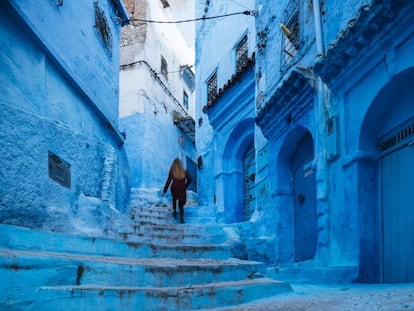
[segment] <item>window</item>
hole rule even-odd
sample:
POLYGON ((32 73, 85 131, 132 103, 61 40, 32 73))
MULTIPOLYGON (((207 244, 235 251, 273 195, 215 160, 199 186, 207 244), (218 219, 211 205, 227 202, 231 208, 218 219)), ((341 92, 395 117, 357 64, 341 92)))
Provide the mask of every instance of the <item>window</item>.
POLYGON ((161 56, 161 73, 168 81, 168 64, 167 62, 163 56, 161 56))
POLYGON ((186 92, 184 90, 183 93, 183 103, 184 107, 188 110, 188 96, 186 92))
POLYGON ((213 100, 216 97, 217 93, 217 72, 218 71, 214 72, 207 82, 207 102, 209 102, 213 100))
POLYGON ((94 3, 95 13, 95 27, 107 50, 112 57, 112 36, 104 11, 99 7, 97 2, 94 3))
POLYGON ((281 27, 282 29, 282 42, 281 65, 281 70, 283 71, 287 69, 291 65, 293 60, 297 54, 300 48, 300 21, 299 0, 294 0, 296 1, 291 1, 285 11, 284 22, 281 27))
POLYGON ((248 59, 248 40, 247 35, 245 35, 236 47, 236 72, 240 72, 247 63, 248 59))

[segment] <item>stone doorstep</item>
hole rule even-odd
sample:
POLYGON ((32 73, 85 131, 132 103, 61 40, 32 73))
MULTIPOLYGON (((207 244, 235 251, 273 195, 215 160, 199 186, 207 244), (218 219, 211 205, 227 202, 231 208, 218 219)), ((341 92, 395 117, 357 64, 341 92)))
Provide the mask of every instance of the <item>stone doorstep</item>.
POLYGON ((206 284, 178 287, 128 287, 106 286, 71 286, 39 287, 37 294, 37 301, 44 311, 57 310, 63 311, 76 309, 80 311, 93 310, 138 310, 143 311, 152 310, 196 310, 238 305, 256 300, 293 291, 288 283, 277 281, 267 278, 259 278, 236 281, 222 282, 217 282, 206 284))
POLYGON ((162 258, 129 258, 79 255, 55 253, 43 253, 39 252, 7 250, 2 249, 0 253, 0 273, 8 274, 12 272, 23 281, 29 278, 33 281, 25 283, 39 286, 46 285, 60 285, 89 284, 102 285, 106 284, 132 286, 160 286, 168 284, 185 285, 222 281, 239 280, 249 278, 259 278, 264 276, 265 267, 262 263, 235 259, 218 260, 212 259, 184 259, 162 258), (40 270, 40 274, 35 272, 40 270))

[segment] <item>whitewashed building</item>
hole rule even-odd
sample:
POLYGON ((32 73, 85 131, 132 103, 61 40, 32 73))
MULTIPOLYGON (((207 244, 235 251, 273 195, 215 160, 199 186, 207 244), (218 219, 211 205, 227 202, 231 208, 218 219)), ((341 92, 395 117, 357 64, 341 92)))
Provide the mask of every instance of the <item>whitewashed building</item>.
POLYGON ((123 29, 121 45, 120 98, 120 123, 126 137, 126 147, 131 170, 131 184, 132 188, 161 189, 167 177, 169 166, 174 158, 180 158, 194 178, 190 190, 196 191, 197 172, 195 158, 194 109, 194 22, 175 23, 179 21, 190 20, 194 17, 193 1, 153 1, 129 0, 125 2, 132 23, 123 29))

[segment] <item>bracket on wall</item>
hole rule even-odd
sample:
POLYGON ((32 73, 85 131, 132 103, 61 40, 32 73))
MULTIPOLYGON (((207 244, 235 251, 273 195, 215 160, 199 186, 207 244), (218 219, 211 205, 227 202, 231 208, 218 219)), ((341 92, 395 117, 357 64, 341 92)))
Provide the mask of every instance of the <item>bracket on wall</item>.
POLYGON ((339 119, 336 115, 327 121, 327 141, 326 139, 327 147, 327 159, 328 161, 332 161, 336 159, 340 156, 340 145, 339 140, 340 142, 339 133, 339 119))

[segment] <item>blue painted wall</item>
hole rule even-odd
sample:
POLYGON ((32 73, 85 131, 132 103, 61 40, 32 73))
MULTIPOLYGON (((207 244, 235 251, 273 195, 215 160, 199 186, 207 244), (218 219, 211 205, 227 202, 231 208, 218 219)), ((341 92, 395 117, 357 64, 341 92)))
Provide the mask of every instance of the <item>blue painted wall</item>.
POLYGON ((2 1, 0 5, 0 78, 1 82, 0 103, 0 141, 2 146, 0 176, 0 222, 22 226, 60 231, 102 234, 111 229, 111 218, 127 213, 129 198, 129 170, 122 138, 117 129, 118 109, 119 34, 121 25, 118 20, 126 18, 120 2, 112 2, 118 9, 118 18, 109 1, 97 1, 105 17, 112 36, 112 52, 108 53, 95 27, 94 3, 80 7, 78 3, 64 1, 62 6, 58 6, 58 1, 2 1), (49 178, 48 159, 49 151, 70 165, 71 184, 68 188, 49 178))
MULTIPOLYGON (((313 164, 316 171, 317 185, 317 228, 318 236, 316 257, 303 265, 299 262, 286 270, 302 279, 312 275, 311 271, 324 267, 322 279, 329 280, 338 279, 347 266, 349 274, 341 280, 359 280, 365 282, 383 281, 384 265, 382 252, 383 210, 380 163, 383 152, 378 147, 382 136, 412 119, 414 106, 406 103, 412 98, 409 91, 402 91, 410 76, 412 60, 403 56, 412 53, 412 27, 407 25, 410 6, 406 1, 393 5, 374 1, 368 5, 355 1, 325 3, 321 0, 322 42, 318 42, 315 25, 313 8, 300 1, 303 45, 290 69, 284 74, 274 76, 274 70, 265 70, 265 78, 271 75, 270 81, 279 81, 274 88, 267 80, 259 83, 258 91, 265 94, 263 104, 258 110, 258 121, 269 142, 269 157, 275 159, 273 167, 277 173, 271 182, 273 204, 279 211, 279 231, 280 243, 277 247, 280 262, 285 264, 293 263, 294 254, 292 247, 294 233, 289 224, 296 215, 289 213, 294 199, 288 181, 291 173, 286 169, 290 156, 289 147, 297 141, 298 129, 304 128, 312 134, 316 150, 313 164), (305 92, 309 86, 295 86, 298 75, 292 73, 292 69, 300 71, 306 80, 308 71, 315 75, 309 79, 315 94, 308 104, 293 95, 298 92, 305 92), (332 146, 337 146, 337 156, 331 158, 332 146), (337 127, 329 127, 332 118, 337 121, 337 127), (283 119, 289 115, 290 125, 283 119), (285 136, 289 145, 282 145, 285 136), (397 47, 399 42, 405 42, 403 46, 397 47), (398 100, 389 100, 398 95, 398 100), (294 106, 291 111, 286 105, 294 106)), ((262 1, 262 12, 256 25, 259 30, 278 13, 272 16, 270 2, 262 1)), ((270 54, 266 47, 256 63, 265 69, 270 57, 274 57, 275 64, 279 56, 272 50, 270 54)), ((410 251, 402 248, 403 255, 410 251)), ((278 29, 279 36, 285 35, 278 29)), ((392 230, 400 230, 399 225, 392 230)))
MULTIPOLYGON (((410 147, 414 109, 412 93, 408 84, 412 81, 413 69, 414 29, 411 23, 413 4, 408 1, 385 3, 378 1, 296 1, 299 12, 299 49, 287 66, 282 66, 286 56, 282 44, 287 38, 279 26, 280 22, 289 23, 284 12, 295 1, 259 1, 254 4, 259 16, 255 18, 256 39, 255 52, 255 116, 257 127, 255 136, 257 154, 266 149, 267 165, 257 155, 258 191, 258 203, 253 221, 255 232, 244 229, 246 246, 253 255, 255 246, 248 242, 256 237, 267 238, 267 247, 260 249, 270 265, 278 266, 274 276, 299 281, 347 282, 356 280, 364 282, 398 281, 397 274, 387 260, 390 256, 384 249, 384 240, 392 240, 382 225, 388 220, 382 217, 391 207, 383 199, 383 187, 388 183, 394 184, 400 182, 383 179, 381 169, 382 160, 388 152, 398 156, 398 150, 410 147), (315 257, 309 260, 295 262, 295 217, 294 208, 297 202, 292 184, 292 172, 291 161, 302 138, 309 133, 313 140, 314 159, 304 167, 304 174, 314 174, 316 183, 315 187, 317 220, 316 230, 317 240, 315 257), (391 140, 395 144, 388 148, 380 146, 391 140), (267 185, 261 189, 261 180, 267 185)), ((217 183, 217 175, 222 173, 220 154, 225 152, 226 140, 213 139, 237 131, 237 126, 245 117, 240 113, 223 126, 217 126, 217 120, 226 120, 225 111, 236 110, 238 103, 233 102, 231 108, 222 108, 237 97, 235 90, 229 87, 215 104, 207 111, 211 127, 201 126, 198 152, 205 156, 207 168, 204 174, 208 183, 216 180, 214 187, 208 187, 204 193, 208 199, 214 194, 222 192, 222 197, 241 196, 240 192, 229 193, 223 183, 217 183), (215 160, 210 153, 219 155, 215 160)), ((209 72, 226 65, 229 71, 232 67, 225 60, 230 49, 221 49, 222 43, 215 45, 209 33, 219 34, 219 28, 230 22, 225 20, 198 27, 197 58, 199 76, 198 80, 199 102, 205 103, 205 87, 209 72), (214 50, 216 54, 206 54, 203 49, 214 50), (224 51, 219 57, 217 50, 224 51)), ((411 256, 411 249, 398 243, 400 257, 411 256)), ((392 227, 391 232, 398 233, 408 226, 402 223, 392 227)), ((235 154, 226 159, 226 166, 238 162, 235 154)), ((407 195, 397 210, 412 203, 407 195)), ((223 198, 223 209, 233 210, 236 206, 227 206, 223 198)), ((238 134, 245 135, 250 131, 247 127, 238 134)), ((412 164, 405 163, 406 170, 412 170, 412 164)), ((410 280, 414 275, 406 275, 406 280, 410 280)))
MULTIPOLYGON (((244 35, 248 35, 248 54, 250 58, 255 49, 255 42, 254 17, 241 14, 221 19, 213 19, 196 23, 196 138, 197 154, 202 160, 202 168, 198 170, 199 182, 199 199, 202 204, 218 209, 220 221, 224 221, 224 195, 222 181, 218 174, 228 174, 229 172, 224 172, 222 166, 224 147, 232 130, 242 119, 254 117, 254 85, 246 86, 236 86, 227 91, 232 94, 243 92, 247 98, 240 98, 242 102, 237 111, 244 110, 239 117, 230 118, 233 114, 232 110, 236 102, 226 105, 226 110, 219 108, 217 113, 212 112, 219 122, 227 123, 220 117, 226 117, 222 113, 227 114, 229 125, 221 125, 220 131, 215 132, 211 124, 210 116, 202 109, 207 103, 207 81, 213 72, 217 71, 217 85, 220 89, 230 80, 236 71, 235 47, 244 35), (217 187, 218 182, 221 186, 217 187)), ((196 16, 213 16, 225 13, 243 12, 247 9, 254 9, 254 1, 249 0, 242 3, 230 2, 220 2, 196 3, 196 16)), ((243 83, 251 83, 253 73, 249 72, 250 78, 242 77, 243 83)), ((233 189, 234 195, 242 189, 233 189)), ((232 100, 231 94, 225 97, 232 100)), ((224 99, 219 100, 225 104, 224 99)))

